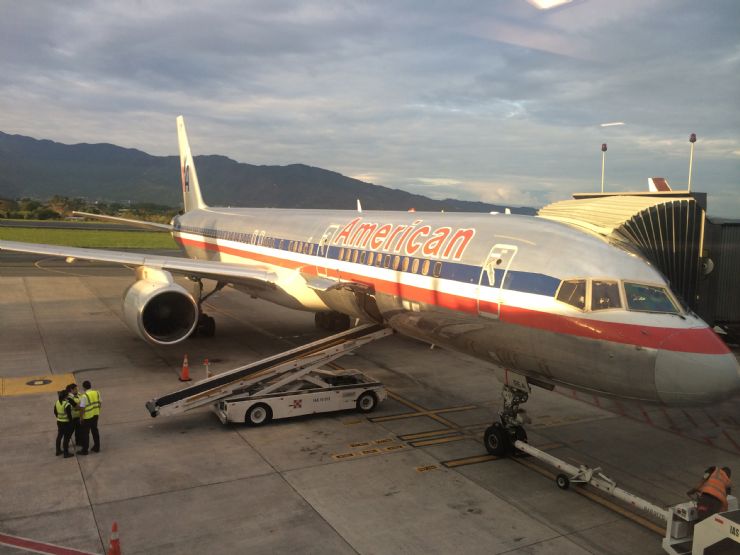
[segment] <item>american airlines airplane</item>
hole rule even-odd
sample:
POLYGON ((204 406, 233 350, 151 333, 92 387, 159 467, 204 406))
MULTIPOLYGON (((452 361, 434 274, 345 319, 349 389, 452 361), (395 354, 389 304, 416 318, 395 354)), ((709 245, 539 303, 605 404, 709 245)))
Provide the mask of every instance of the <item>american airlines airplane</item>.
POLYGON ((337 331, 348 327, 351 319, 384 323, 396 332, 487 360, 502 368, 504 405, 499 420, 485 431, 485 445, 492 454, 506 454, 514 440, 526 438, 522 408, 532 384, 551 390, 556 384, 598 395, 670 405, 694 405, 718 402, 740 392, 740 366, 730 350, 705 322, 684 307, 661 274, 637 253, 566 225, 536 217, 514 215, 232 208, 212 208, 204 204, 182 117, 177 118, 184 211, 168 225, 137 222, 140 226, 169 231, 189 258, 182 258, 0 241, 0 249, 136 266, 136 279, 123 295, 124 318, 135 333, 154 344, 173 345, 196 332, 212 336, 215 322, 200 310, 204 299, 228 284, 242 292, 291 308, 315 312, 318 326, 337 331), (194 296, 173 280, 173 274, 186 276, 199 285, 194 296), (216 280, 215 289, 204 296, 202 279, 216 280))

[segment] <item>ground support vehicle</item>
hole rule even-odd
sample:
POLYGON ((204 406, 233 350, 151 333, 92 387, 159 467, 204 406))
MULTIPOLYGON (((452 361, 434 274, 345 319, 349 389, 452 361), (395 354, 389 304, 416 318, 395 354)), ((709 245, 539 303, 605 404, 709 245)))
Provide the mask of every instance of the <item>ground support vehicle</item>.
POLYGON ((270 378, 256 383, 244 390, 224 399, 213 405, 213 410, 223 423, 245 423, 256 426, 263 425, 271 420, 303 415, 353 409, 363 412, 372 412, 388 395, 382 384, 354 369, 312 369, 307 372, 303 370, 289 373, 274 384, 270 378))

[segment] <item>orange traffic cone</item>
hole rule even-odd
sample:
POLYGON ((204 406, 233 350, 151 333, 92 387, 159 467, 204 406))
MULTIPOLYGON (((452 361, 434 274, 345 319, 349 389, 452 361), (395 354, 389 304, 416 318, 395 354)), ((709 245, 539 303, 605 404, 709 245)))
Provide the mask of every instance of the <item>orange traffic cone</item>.
POLYGON ((190 375, 189 372, 189 366, 187 354, 185 354, 182 366, 181 374, 179 378, 180 381, 191 381, 190 375))
POLYGON ((121 555, 120 542, 119 544, 118 529, 117 522, 114 521, 112 525, 112 530, 109 543, 108 555, 121 555))

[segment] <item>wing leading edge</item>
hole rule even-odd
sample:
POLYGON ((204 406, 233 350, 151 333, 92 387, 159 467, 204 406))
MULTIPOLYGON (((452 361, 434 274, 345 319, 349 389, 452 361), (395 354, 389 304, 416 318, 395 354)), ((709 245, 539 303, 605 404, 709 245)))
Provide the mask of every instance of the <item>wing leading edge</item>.
POLYGON ((151 255, 139 253, 38 244, 0 240, 0 250, 37 254, 53 257, 115 263, 123 265, 144 266, 168 271, 174 274, 210 279, 235 284, 265 287, 274 287, 277 281, 277 275, 267 267, 254 264, 246 265, 212 261, 196 260, 169 256, 151 255))

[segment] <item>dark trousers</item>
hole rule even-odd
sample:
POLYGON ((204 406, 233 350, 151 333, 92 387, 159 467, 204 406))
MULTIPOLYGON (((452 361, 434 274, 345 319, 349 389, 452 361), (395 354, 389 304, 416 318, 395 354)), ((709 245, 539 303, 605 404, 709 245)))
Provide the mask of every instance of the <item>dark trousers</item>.
POLYGON ((73 424, 70 422, 61 422, 57 421, 58 432, 56 439, 56 452, 57 454, 62 452, 66 454, 69 452, 69 442, 73 432, 73 424))
POLYGON ((89 444, 89 435, 92 434, 93 440, 93 445, 92 449, 95 451, 99 451, 100 447, 100 440, 98 428, 98 415, 96 415, 91 418, 81 420, 81 428, 82 452, 88 452, 89 444))
POLYGON ((76 446, 81 446, 82 442, 81 435, 81 418, 74 418, 72 422, 73 429, 74 433, 74 441, 76 446))
POLYGON ((702 493, 697 500, 697 512, 698 518, 697 523, 702 521, 708 517, 721 511, 723 507, 722 502, 718 499, 705 493, 702 493))

